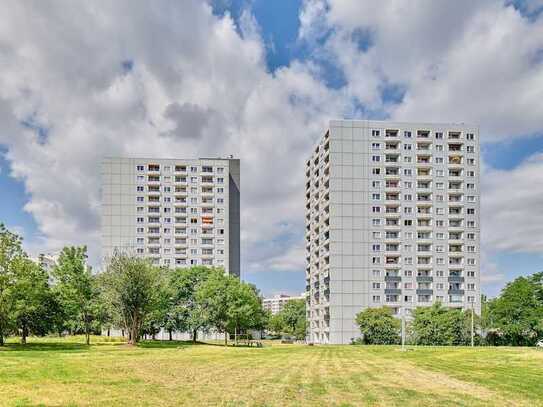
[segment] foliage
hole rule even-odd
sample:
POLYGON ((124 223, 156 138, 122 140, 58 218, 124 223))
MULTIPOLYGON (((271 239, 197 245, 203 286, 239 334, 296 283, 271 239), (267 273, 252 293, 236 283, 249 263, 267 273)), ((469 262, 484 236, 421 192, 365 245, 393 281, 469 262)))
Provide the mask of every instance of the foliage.
POLYGON ((542 296, 543 278, 542 272, 528 277, 520 277, 507 284, 502 291, 499 297, 490 301, 486 305, 485 319, 490 331, 490 335, 487 334, 487 343, 497 345, 532 346, 543 336, 543 300, 542 296))
POLYGON ((17 235, 11 232, 5 228, 4 224, 0 223, 0 346, 4 345, 4 339, 12 326, 13 298, 14 289, 16 282, 16 277, 14 269, 14 263, 24 256, 21 243, 21 238, 17 235))
POLYGON ((129 343, 134 344, 139 341, 145 321, 155 309, 160 300, 160 294, 164 292, 162 275, 161 270, 151 265, 149 261, 126 253, 116 252, 110 260, 102 278, 104 285, 104 297, 110 302, 112 311, 116 314, 116 319, 129 333, 129 343))
POLYGON ((267 327, 269 331, 279 334, 286 334, 294 336, 297 339, 301 340, 305 339, 307 327, 306 316, 306 302, 302 299, 294 299, 286 302, 282 310, 278 313, 269 317, 267 327))
POLYGON ((25 257, 18 257, 13 263, 13 269, 16 276, 13 293, 13 304, 12 317, 14 326, 20 330, 21 334, 21 342, 24 344, 30 333, 45 335, 53 324, 56 307, 48 282, 48 274, 42 267, 25 257))
POLYGON ((356 315, 356 322, 359 326, 362 334, 362 342, 366 344, 396 344, 400 342, 400 321, 392 316, 390 308, 386 307, 382 307, 378 308, 367 308, 356 315))
MULTIPOLYGON (((412 339, 415 344, 439 346, 448 345, 468 345, 471 341, 471 311, 466 311, 459 309, 448 308, 439 303, 436 303, 429 307, 417 307, 413 313, 413 320, 410 325, 412 339)), ((476 329, 479 322, 475 317, 476 329)))
POLYGON ((201 315, 208 325, 225 334, 225 345, 228 343, 228 333, 240 333, 249 329, 260 329, 264 327, 266 315, 262 308, 262 304, 255 288, 247 283, 241 282, 236 276, 225 275, 223 271, 219 269, 211 271, 208 277, 198 288, 196 292, 196 300, 198 303, 201 311, 201 315))
POLYGON ((168 300, 169 305, 168 310, 164 316, 164 326, 166 330, 170 332, 174 330, 185 332, 191 332, 193 341, 197 340, 198 331, 203 331, 207 330, 209 326, 209 322, 202 309, 201 303, 197 301, 196 295, 198 287, 205 282, 211 273, 219 272, 219 269, 215 269, 201 266, 195 266, 188 268, 179 268, 171 271, 168 281, 168 300))
POLYGON ((57 294, 66 316, 70 323, 72 330, 77 331, 81 329, 85 334, 86 338, 86 343, 90 344, 90 336, 93 323, 97 320, 100 313, 99 293, 96 278, 92 275, 91 268, 87 266, 86 262, 87 256, 87 250, 85 246, 80 247, 65 247, 61 252, 58 260, 58 264, 53 268, 53 275, 57 281, 54 289, 57 294))

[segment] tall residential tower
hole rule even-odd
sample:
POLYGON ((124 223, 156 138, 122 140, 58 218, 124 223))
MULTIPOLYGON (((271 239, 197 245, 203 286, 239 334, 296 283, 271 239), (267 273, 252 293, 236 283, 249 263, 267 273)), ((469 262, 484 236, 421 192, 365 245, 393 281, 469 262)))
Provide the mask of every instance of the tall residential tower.
POLYGON ((198 265, 223 267, 227 273, 239 276, 240 270, 240 163, 238 159, 207 158, 195 159, 114 158, 106 158, 102 164, 102 256, 109 256, 115 249, 126 250, 150 258, 154 264, 175 267, 198 265))
POLYGON ((347 343, 361 334, 354 321, 356 314, 366 307, 390 306, 397 316, 404 310, 408 315, 416 306, 426 306, 438 301, 447 306, 474 310, 480 314, 479 259, 480 224, 479 219, 479 144, 477 127, 461 124, 398 123, 393 122, 344 120, 330 122, 330 126, 306 163, 306 281, 309 340, 318 343, 347 343))

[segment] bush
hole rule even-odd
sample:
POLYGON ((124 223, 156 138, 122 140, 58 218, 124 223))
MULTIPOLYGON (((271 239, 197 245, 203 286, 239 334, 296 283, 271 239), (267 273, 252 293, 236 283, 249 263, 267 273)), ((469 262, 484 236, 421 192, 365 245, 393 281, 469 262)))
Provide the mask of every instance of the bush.
POLYGON ((356 321, 363 336, 362 342, 366 344, 396 344, 400 343, 400 321, 392 316, 390 308, 386 307, 379 308, 369 308, 360 312, 356 317, 356 321))

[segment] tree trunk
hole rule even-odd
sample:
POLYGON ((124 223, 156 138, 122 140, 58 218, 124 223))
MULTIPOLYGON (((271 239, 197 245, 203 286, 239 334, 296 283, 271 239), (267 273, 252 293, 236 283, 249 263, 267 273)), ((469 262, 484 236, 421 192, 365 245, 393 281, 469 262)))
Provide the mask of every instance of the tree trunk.
POLYGON ((172 329, 168 330, 169 336, 169 341, 172 341, 173 340, 172 335, 172 330, 170 330, 172 329))
POLYGON ((3 333, 4 332, 0 331, 0 346, 4 346, 4 338, 3 333))
POLYGON ((228 340, 228 333, 225 329, 224 345, 225 346, 227 346, 228 340))
POLYGON ((197 329, 194 329, 192 335, 192 339, 193 343, 196 343, 197 339, 197 329))
POLYGON ((25 323, 23 323, 22 329, 22 333, 21 342, 22 344, 26 344, 27 340, 28 331, 27 327, 25 323))
POLYGON ((108 328, 107 332, 107 336, 110 337, 110 328, 108 328))

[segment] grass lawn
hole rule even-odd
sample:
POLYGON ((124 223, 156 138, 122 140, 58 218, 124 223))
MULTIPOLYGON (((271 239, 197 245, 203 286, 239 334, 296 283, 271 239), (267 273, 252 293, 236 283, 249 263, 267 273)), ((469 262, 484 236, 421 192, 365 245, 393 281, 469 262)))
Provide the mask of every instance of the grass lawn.
POLYGON ((280 406, 291 405, 350 406, 421 406, 425 405, 454 406, 543 406, 543 351, 523 348, 417 348, 403 353, 395 346, 316 346, 268 344, 263 348, 225 348, 216 344, 190 344, 179 342, 144 342, 137 348, 96 336, 91 347, 85 347, 83 338, 55 339, 31 339, 26 346, 10 343, 0 351, 0 405, 14 406, 37 405, 171 405, 280 406))

